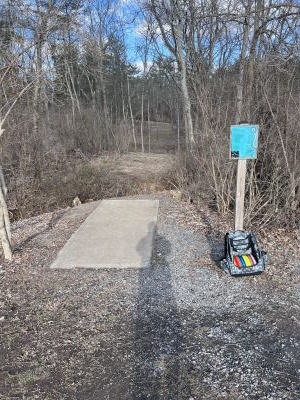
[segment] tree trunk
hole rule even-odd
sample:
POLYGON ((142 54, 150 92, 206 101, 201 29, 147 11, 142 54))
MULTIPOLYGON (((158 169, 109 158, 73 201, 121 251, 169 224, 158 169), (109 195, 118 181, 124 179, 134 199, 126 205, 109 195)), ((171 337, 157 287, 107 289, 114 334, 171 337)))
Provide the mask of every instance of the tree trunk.
POLYGON ((256 52, 257 43, 260 35, 259 28, 259 16, 263 6, 262 0, 257 0, 256 5, 254 20, 254 29, 252 41, 249 53, 248 72, 247 81, 247 85, 246 96, 247 94, 245 109, 246 116, 247 120, 251 121, 251 112, 252 94, 253 90, 254 70, 254 64, 256 52))
POLYGON ((4 179, 3 171, 0 165, 0 232, 1 242, 4 254, 5 259, 11 260, 12 258, 11 232, 9 216, 6 202, 5 198, 6 196, 7 190, 4 179))
POLYGON ((137 144, 135 130, 134 120, 133 116, 131 100, 129 84, 129 79, 127 75, 127 83, 128 99, 130 115, 132 129, 132 133, 133 137, 134 145, 135 150, 137 150, 137 144))
POLYGON ((34 165, 35 171, 35 177, 40 180, 41 177, 41 170, 39 153, 41 150, 40 124, 41 102, 41 89, 42 61, 43 39, 43 34, 41 31, 41 27, 39 25, 37 34, 36 51, 36 58, 35 79, 33 95, 33 151, 35 154, 35 161, 34 165))
POLYGON ((141 139, 141 143, 142 153, 144 153, 144 134, 143 130, 144 114, 144 88, 142 91, 141 108, 141 124, 140 129, 141 139))
POLYGON ((176 40, 178 52, 177 56, 178 58, 178 66, 180 70, 181 74, 181 86, 183 97, 183 103, 185 123, 186 136, 186 140, 187 150, 193 150, 195 143, 193 128, 193 123, 191 113, 191 105, 190 100, 187 83, 187 71, 186 58, 183 50, 182 43, 182 36, 183 32, 182 23, 180 20, 176 27, 176 40))
MULTIPOLYGON (((241 53, 239 65, 239 72, 237 81, 236 102, 236 108, 235 121, 237 124, 241 121, 242 117, 243 107, 243 85, 245 69, 245 65, 248 40, 249 36, 249 25, 248 18, 245 18, 243 26, 243 37, 241 53)), ((248 7, 248 11, 247 15, 249 15, 250 7, 248 7)))
POLYGON ((180 113, 179 106, 178 104, 177 113, 177 143, 178 153, 180 153, 180 113))
POLYGON ((147 109, 148 115, 147 114, 148 124, 148 138, 149 150, 149 154, 151 151, 151 133, 150 116, 150 111, 149 98, 148 100, 148 105, 147 109))

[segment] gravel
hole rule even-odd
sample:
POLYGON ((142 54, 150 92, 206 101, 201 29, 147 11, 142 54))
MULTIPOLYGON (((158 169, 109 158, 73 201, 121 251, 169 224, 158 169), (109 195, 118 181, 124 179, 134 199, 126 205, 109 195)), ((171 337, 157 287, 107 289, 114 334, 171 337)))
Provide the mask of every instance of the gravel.
MULTIPOLYGON (((299 341, 300 307, 297 285, 286 277, 278 283, 269 272, 254 277, 234 278, 221 271, 216 261, 222 254, 222 233, 216 225, 216 234, 201 215, 191 218, 192 206, 175 202, 167 194, 146 197, 160 198, 160 210, 151 268, 140 270, 87 270, 53 271, 48 268, 57 251, 82 220, 83 215, 72 210, 51 228, 45 231, 50 216, 40 217, 37 236, 20 246, 18 264, 4 264, 1 270, 2 310, 0 323, 2 348, 0 353, 1 359, 0 399, 88 399, 133 399, 185 399, 189 400, 212 399, 240 399, 279 400, 300 398, 300 361, 299 341)), ((30 236, 21 223, 19 235, 30 236)))

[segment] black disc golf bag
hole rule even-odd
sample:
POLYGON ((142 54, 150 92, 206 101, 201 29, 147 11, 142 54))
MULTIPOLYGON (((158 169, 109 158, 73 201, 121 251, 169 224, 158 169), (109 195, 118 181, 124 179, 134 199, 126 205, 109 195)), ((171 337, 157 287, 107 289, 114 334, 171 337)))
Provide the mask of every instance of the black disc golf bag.
POLYGON ((255 235, 253 233, 245 231, 235 231, 225 234, 225 258, 221 262, 222 269, 227 270, 232 275, 242 275, 259 273, 265 270, 267 262, 267 254, 259 249, 255 235))

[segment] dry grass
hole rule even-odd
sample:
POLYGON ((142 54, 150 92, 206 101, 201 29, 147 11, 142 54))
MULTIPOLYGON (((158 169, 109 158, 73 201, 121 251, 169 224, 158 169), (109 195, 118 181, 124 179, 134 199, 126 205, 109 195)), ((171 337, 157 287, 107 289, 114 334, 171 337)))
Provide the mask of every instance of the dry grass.
POLYGON ((163 190, 168 187, 168 176, 172 170, 174 156, 166 154, 153 154, 131 153, 123 155, 109 153, 102 156, 89 159, 71 157, 60 160, 50 160, 45 168, 45 172, 39 180, 27 177, 21 180, 13 179, 9 182, 10 193, 8 203, 12 220, 20 219, 71 206, 74 198, 78 196, 82 203, 108 198, 139 194, 151 193, 163 190))

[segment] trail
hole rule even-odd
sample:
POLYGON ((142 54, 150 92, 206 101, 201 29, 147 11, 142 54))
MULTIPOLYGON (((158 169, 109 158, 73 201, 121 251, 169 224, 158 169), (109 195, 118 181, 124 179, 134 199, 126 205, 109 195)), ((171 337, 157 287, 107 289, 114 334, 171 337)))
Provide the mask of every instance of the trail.
POLYGON ((115 174, 122 174, 125 176, 130 176, 142 180, 157 178, 166 174, 171 171, 176 160, 176 156, 172 154, 158 154, 134 152, 123 154, 109 154, 95 158, 90 161, 91 166, 101 168, 103 165, 112 167, 115 174))
POLYGON ((217 399, 238 400, 250 399, 271 400, 295 400, 300 398, 299 378, 299 319, 300 299, 298 286, 287 280, 278 286, 266 279, 268 272, 260 276, 235 279, 223 273, 210 258, 211 254, 222 253, 223 240, 211 230, 207 231, 205 219, 198 215, 200 225, 204 229, 196 229, 182 221, 188 220, 190 207, 175 202, 165 194, 150 196, 138 196, 134 198, 159 199, 160 203, 155 244, 150 268, 139 270, 55 270, 48 268, 61 247, 96 205, 89 204, 55 214, 49 214, 17 223, 14 227, 14 238, 19 244, 19 251, 13 264, 5 265, 1 275, 2 337, 1 399, 12 399, 22 395, 22 399, 131 400, 137 399, 188 400, 217 399))

